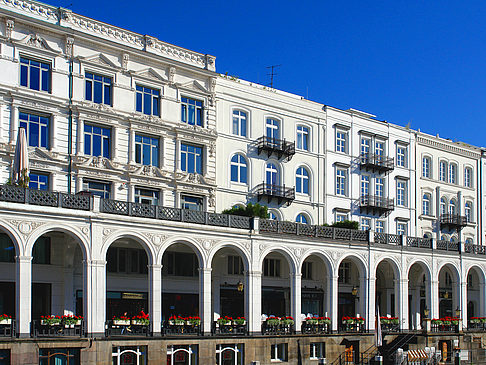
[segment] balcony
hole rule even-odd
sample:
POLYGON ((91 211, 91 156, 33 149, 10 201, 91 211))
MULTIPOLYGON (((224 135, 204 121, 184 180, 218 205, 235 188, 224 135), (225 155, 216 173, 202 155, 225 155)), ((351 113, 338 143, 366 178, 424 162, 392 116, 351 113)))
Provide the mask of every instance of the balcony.
POLYGON ((284 140, 264 136, 257 139, 257 144, 258 156, 263 152, 267 154, 267 157, 271 157, 275 153, 280 160, 284 156, 286 161, 290 161, 295 153, 295 142, 287 142, 284 138, 284 140))
POLYGON ((385 174, 394 169, 394 158, 390 158, 380 155, 368 153, 369 154, 364 154, 360 155, 359 160, 360 168, 367 171, 382 173, 386 173, 385 174))
POLYGON ((441 229, 445 228, 449 230, 455 230, 460 231, 467 223, 467 218, 464 216, 462 216, 454 214, 444 214, 440 216, 440 225, 441 229))
POLYGON ((290 205, 295 198, 295 188, 286 188, 285 185, 281 186, 272 184, 263 183, 258 185, 255 189, 255 193, 257 196, 258 200, 266 199, 269 204, 275 198, 278 202, 278 204, 284 203, 290 205))
POLYGON ((394 208, 394 199, 390 199, 382 197, 366 195, 361 197, 359 201, 360 211, 361 213, 377 215, 381 216, 383 215, 387 216, 394 208))

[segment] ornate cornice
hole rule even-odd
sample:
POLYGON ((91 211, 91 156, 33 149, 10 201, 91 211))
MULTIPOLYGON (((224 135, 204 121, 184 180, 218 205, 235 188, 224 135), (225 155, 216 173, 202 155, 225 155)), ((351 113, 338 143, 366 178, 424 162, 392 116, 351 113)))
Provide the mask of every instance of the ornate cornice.
POLYGON ((462 148, 453 142, 448 143, 444 141, 444 142, 429 138, 421 136, 416 136, 416 143, 424 145, 429 146, 436 149, 442 149, 440 150, 451 152, 459 155, 464 156, 470 157, 478 160, 481 156, 480 152, 473 151, 474 147, 466 148, 468 147, 462 148))

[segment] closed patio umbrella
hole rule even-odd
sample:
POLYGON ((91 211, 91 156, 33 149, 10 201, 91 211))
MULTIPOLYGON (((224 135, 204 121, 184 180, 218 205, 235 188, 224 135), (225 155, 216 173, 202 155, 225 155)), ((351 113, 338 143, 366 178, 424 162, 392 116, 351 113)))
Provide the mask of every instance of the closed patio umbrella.
POLYGON ((26 134, 24 128, 19 128, 18 133, 13 167, 12 174, 12 182, 26 187, 25 177, 27 177, 29 173, 29 167, 28 152, 26 134))

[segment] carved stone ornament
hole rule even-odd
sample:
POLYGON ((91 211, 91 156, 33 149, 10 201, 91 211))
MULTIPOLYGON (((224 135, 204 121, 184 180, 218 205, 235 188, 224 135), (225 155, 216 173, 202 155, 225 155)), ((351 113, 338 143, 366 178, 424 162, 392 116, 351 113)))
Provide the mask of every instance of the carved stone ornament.
POLYGON ((86 236, 88 236, 90 230, 88 226, 83 226, 81 229, 82 233, 86 236))
POLYGON ((76 156, 72 159, 74 164, 79 167, 92 168, 96 168, 106 170, 121 170, 120 166, 118 163, 104 157, 98 156, 76 156))
POLYGON ((36 148, 29 151, 29 159, 38 159, 56 161, 60 161, 59 154, 59 153, 40 148, 36 148))
POLYGON ((8 40, 11 40, 12 36, 12 34, 14 27, 15 24, 13 19, 6 19, 6 23, 5 21, 6 27, 6 33, 5 35, 8 40))
POLYGON ((109 236, 112 232, 113 230, 108 228, 104 228, 103 231, 103 236, 109 236))
POLYGON ((36 222, 29 221, 9 220, 10 223, 17 228, 20 233, 25 237, 29 236, 35 229, 45 224, 44 222, 40 222, 36 221, 36 222))
POLYGON ((163 243, 161 242, 164 242, 168 236, 167 235, 150 233, 149 232, 145 232, 144 235, 149 238, 149 239, 153 244, 158 246, 159 245, 163 243))
POLYGON ((170 176, 170 172, 163 170, 155 166, 143 165, 132 165, 128 166, 128 171, 132 174, 143 176, 152 177, 167 178, 170 176))
POLYGON ((168 80, 170 84, 173 84, 174 82, 174 77, 176 73, 176 68, 174 67, 170 67, 169 70, 169 75, 168 73, 169 78, 168 80))
POLYGON ((208 250, 213 246, 217 244, 217 241, 213 239, 208 239, 196 238, 197 241, 202 245, 204 249, 208 250))
POLYGON ((215 207, 216 205, 216 200, 215 193, 214 189, 210 189, 209 193, 210 193, 208 200, 208 203, 209 207, 215 207))
POLYGON ((70 36, 66 36, 65 43, 65 54, 71 57, 73 56, 74 46, 74 37, 70 36))
POLYGON ((59 53, 59 50, 57 50, 51 47, 46 40, 39 35, 37 34, 29 34, 19 42, 28 46, 46 50, 57 53, 59 53))
POLYGON ((126 71, 127 69, 128 71, 129 54, 125 53, 122 56, 122 69, 126 71))

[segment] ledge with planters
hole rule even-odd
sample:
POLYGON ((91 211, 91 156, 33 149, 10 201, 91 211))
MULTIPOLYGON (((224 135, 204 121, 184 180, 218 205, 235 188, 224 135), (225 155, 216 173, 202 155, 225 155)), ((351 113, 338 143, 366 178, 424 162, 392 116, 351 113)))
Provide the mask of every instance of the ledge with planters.
POLYGON ((213 335, 244 335, 248 334, 247 321, 245 317, 238 317, 234 318, 227 316, 218 318, 214 323, 213 321, 212 332, 213 335))
POLYGON ((32 323, 32 333, 33 337, 53 337, 76 336, 81 337, 85 335, 85 331, 84 320, 82 316, 68 315, 59 316, 51 315, 46 316, 41 316, 41 321, 35 320, 32 323))
POLYGON ((382 332, 400 332, 399 319, 398 317, 394 317, 382 316, 384 317, 380 317, 380 321, 381 327, 382 332))
POLYGON ((285 335, 294 334, 295 332, 294 326, 295 322, 292 316, 279 317, 271 316, 266 319, 262 324, 262 334, 267 335, 285 335))
POLYGON ((471 317, 468 322, 468 330, 482 331, 486 331, 486 317, 471 317))
POLYGON ((115 335, 129 336, 133 335, 138 336, 150 336, 150 321, 148 315, 142 314, 131 317, 123 316, 115 316, 110 320, 106 322, 105 327, 105 334, 107 337, 115 335))
POLYGON ((0 317, 0 337, 11 337, 15 336, 15 320, 12 320, 11 316, 10 316, 6 314, 1 314, 0 317))
POLYGON ((197 335, 201 334, 201 318, 197 316, 182 317, 180 316, 171 316, 168 321, 162 322, 162 330, 164 334, 169 335, 197 335))
POLYGON ((358 317, 344 316, 343 318, 342 316, 341 327, 341 331, 346 332, 365 332, 365 319, 362 317, 358 317))
POLYGON ((331 332, 331 319, 328 317, 307 317, 302 323, 301 332, 304 334, 323 334, 331 332))
POLYGON ((442 317, 444 318, 436 319, 432 319, 431 322, 431 328, 432 332, 459 332, 459 330, 460 318, 452 317, 442 317))

